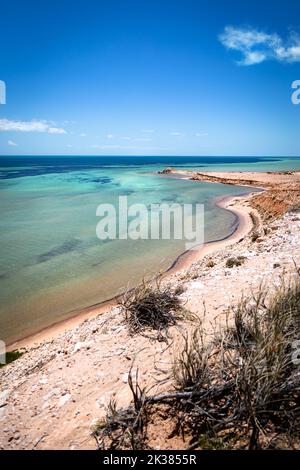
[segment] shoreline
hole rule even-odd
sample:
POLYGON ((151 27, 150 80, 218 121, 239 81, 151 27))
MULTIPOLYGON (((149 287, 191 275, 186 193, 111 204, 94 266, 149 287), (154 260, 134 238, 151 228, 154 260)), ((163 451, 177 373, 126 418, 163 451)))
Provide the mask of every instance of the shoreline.
MULTIPOLYGON (((254 210, 248 207, 248 211, 242 204, 249 201, 258 191, 254 191, 249 193, 238 195, 226 196, 219 198, 215 201, 216 206, 229 211, 235 215, 237 220, 233 231, 227 236, 222 239, 208 241, 195 250, 188 250, 183 252, 175 258, 171 265, 162 273, 162 277, 165 279, 188 268, 194 263, 217 250, 225 248, 241 241, 253 228, 253 223, 250 216, 250 211, 254 210)), ((87 307, 69 312, 69 314, 75 314, 66 319, 60 320, 34 333, 13 342, 7 345, 7 351, 37 347, 40 344, 46 341, 50 341, 66 331, 78 326, 86 320, 95 318, 111 309, 117 305, 117 301, 122 293, 109 299, 87 307)), ((247 186, 253 189, 264 191, 267 189, 261 187, 247 186)), ((246 186, 241 184, 237 186, 246 186)))
MULTIPOLYGON (((257 199, 272 199, 275 192, 271 190, 253 197, 234 197, 216 201, 231 210, 248 213, 259 238, 252 237, 253 230, 242 239, 237 237, 238 230, 233 235, 237 241, 226 248, 218 250, 194 263, 187 269, 171 275, 166 281, 172 289, 182 288, 179 297, 187 315, 168 329, 167 343, 153 340, 152 335, 131 334, 118 307, 81 323, 75 328, 67 329, 50 341, 41 342, 33 348, 28 348, 23 356, 1 369, 1 386, 0 420, 3 430, 0 434, 0 447, 11 450, 23 449, 63 449, 90 450, 98 448, 92 433, 96 424, 104 422, 110 403, 114 400, 120 409, 127 409, 132 403, 132 394, 128 382, 130 370, 138 371, 139 384, 155 396, 170 392, 173 383, 158 379, 166 377, 180 351, 183 338, 193 332, 200 320, 207 339, 213 332, 222 333, 234 319, 233 312, 242 299, 247 299, 260 290, 263 282, 269 294, 275 293, 283 278, 290 279, 298 277, 295 267, 300 265, 300 205, 277 218, 265 220, 263 211, 258 211, 261 218, 256 220, 257 199), (228 259, 243 257, 243 263, 231 267, 227 265, 228 259)), ((150 448, 171 449, 186 449, 191 443, 180 435, 171 433, 177 423, 171 418, 166 424, 170 433, 160 434, 162 420, 154 421, 149 428, 149 444, 150 448)), ((246 225, 241 224, 240 229, 246 230, 246 225)), ((297 188, 297 194, 300 204, 300 194, 297 188)), ((245 214, 245 224, 249 217, 245 214)))
POLYGON ((236 216, 236 220, 232 232, 227 236, 221 239, 213 240, 206 242, 195 250, 188 250, 182 253, 177 257, 169 268, 165 272, 165 274, 172 274, 188 268, 192 264, 198 261, 207 255, 214 252, 215 250, 223 248, 238 242, 248 234, 254 226, 249 215, 250 211, 244 210, 246 209, 237 203, 247 202, 258 192, 253 192, 244 194, 231 196, 225 196, 217 199, 215 203, 217 207, 227 210, 236 216))

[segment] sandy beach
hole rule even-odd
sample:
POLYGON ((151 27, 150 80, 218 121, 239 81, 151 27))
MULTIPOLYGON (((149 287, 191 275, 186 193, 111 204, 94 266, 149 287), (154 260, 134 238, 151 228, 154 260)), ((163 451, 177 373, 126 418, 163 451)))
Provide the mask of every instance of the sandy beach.
MULTIPOLYGON (((127 407, 131 400, 131 395, 128 385, 128 373, 131 366, 138 368, 141 384, 152 388, 150 393, 160 393, 168 388, 168 382, 159 382, 160 372, 171 367, 174 350, 181 333, 190 329, 193 323, 187 318, 168 330, 169 343, 154 341, 142 335, 133 335, 129 333, 120 308, 114 303, 90 308, 70 320, 54 326, 13 346, 23 347, 24 355, 1 370, 0 423, 0 448, 11 449, 96 449, 96 443, 92 435, 94 425, 105 417, 107 408, 111 399, 116 399, 119 407, 127 407)), ((281 215, 270 218, 271 203, 266 196, 274 197, 272 184, 265 192, 243 197, 228 198, 218 203, 239 216, 239 224, 235 232, 225 240, 208 244, 196 252, 183 256, 167 274, 164 281, 174 288, 180 287, 183 291, 181 295, 182 303, 189 312, 201 320, 208 330, 213 326, 222 327, 227 320, 229 311, 241 298, 258 289, 262 282, 268 286, 269 292, 275 289, 284 274, 294 275, 296 265, 300 266, 300 221, 299 210, 292 207, 281 215), (228 268, 226 260, 242 256, 243 260, 241 265, 228 268)), ((189 443, 177 435, 161 435, 155 426, 149 430, 149 443, 153 448, 166 449, 186 449, 189 443)), ((285 196, 288 184, 298 188, 291 198, 299 197, 298 174, 282 175, 289 180, 283 183, 285 196)), ((276 182, 277 200, 273 199, 273 207, 277 214, 284 201, 280 199, 280 189, 276 182)))
MULTIPOLYGON (((257 191, 243 196, 229 196, 221 199, 215 202, 217 206, 229 210, 236 215, 237 221, 234 232, 224 239, 207 243, 197 249, 182 253, 172 264, 165 274, 166 277, 189 267, 192 263, 217 250, 228 247, 237 242, 244 237, 253 229, 253 216, 251 219, 250 212, 255 213, 257 220, 260 207, 250 202, 250 199, 259 197, 257 191)), ((291 186, 295 186, 296 191, 300 184, 300 172, 202 172, 197 172, 190 170, 181 170, 177 169, 167 169, 162 171, 163 176, 170 175, 176 178, 177 176, 181 178, 225 184, 235 184, 241 186, 251 187, 260 190, 263 198, 266 192, 272 197, 275 189, 276 193, 279 186, 284 191, 286 187, 289 192, 291 186)), ((93 318, 115 306, 117 303, 117 298, 113 298, 104 302, 86 307, 86 308, 69 312, 70 318, 55 323, 27 337, 21 339, 8 345, 8 350, 12 350, 27 347, 31 347, 43 341, 52 339, 63 332, 78 325, 86 319, 93 318)), ((263 211, 265 208, 265 203, 263 202, 263 211)), ((286 199, 286 195, 284 192, 284 199, 286 199)))
MULTIPOLYGON (((274 190, 276 194, 280 188, 286 200, 288 192, 290 198, 294 191, 296 199, 299 190, 300 180, 300 171, 288 172, 197 172, 190 170, 183 170, 167 168, 161 172, 163 176, 179 177, 193 180, 225 184, 230 184, 255 188, 259 191, 263 200, 263 209, 266 204, 264 200, 266 192, 272 199, 274 190)), ((237 242, 248 234, 253 228, 253 219, 249 214, 254 212, 257 218, 260 205, 249 203, 250 199, 259 197, 257 191, 243 196, 229 196, 216 201, 216 206, 229 210, 238 217, 234 232, 224 239, 207 243, 197 249, 182 253, 172 264, 163 276, 167 277, 189 267, 192 263, 217 250, 228 247, 237 242)), ((8 345, 8 350, 12 350, 27 347, 31 347, 43 341, 51 339, 63 332, 78 325, 85 320, 93 318, 115 306, 118 298, 113 298, 104 302, 81 309, 69 312, 70 318, 55 323, 29 336, 8 345)), ((283 201, 283 209, 282 214, 286 209, 286 205, 283 201)))
MULTIPOLYGON (((219 207, 229 210, 236 215, 237 219, 233 233, 224 239, 210 242, 205 244, 197 249, 192 250, 182 253, 172 264, 163 275, 165 279, 176 273, 188 268, 192 263, 217 250, 232 245, 248 234, 253 227, 253 223, 249 213, 254 210, 248 204, 250 199, 255 193, 246 194, 248 195, 236 196, 227 196, 216 201, 215 204, 219 207)), ((73 312, 69 312, 70 318, 55 323, 27 337, 21 339, 8 345, 8 350, 11 351, 16 349, 33 347, 44 341, 52 339, 63 332, 76 326, 88 319, 94 318, 117 305, 118 296, 109 300, 73 312)))

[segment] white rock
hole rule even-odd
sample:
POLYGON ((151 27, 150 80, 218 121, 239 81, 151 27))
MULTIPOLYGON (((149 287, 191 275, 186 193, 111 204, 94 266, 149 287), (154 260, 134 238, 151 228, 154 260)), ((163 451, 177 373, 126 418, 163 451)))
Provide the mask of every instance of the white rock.
POLYGON ((8 396, 9 396, 9 390, 5 390, 0 393, 0 407, 2 407, 6 404, 8 396))
POLYGON ((1 407, 3 408, 0 408, 0 419, 1 421, 5 419, 5 411, 6 413, 5 407, 1 407))
POLYGON ((116 333, 118 333, 125 329, 125 327, 123 326, 112 326, 111 329, 113 331, 116 333))
POLYGON ((77 342, 74 347, 73 352, 74 353, 83 349, 88 349, 86 348, 90 347, 90 344, 86 342, 77 342))
POLYGON ((60 393, 60 390, 57 388, 52 389, 48 394, 47 394, 43 396, 43 400, 46 401, 48 401, 51 397, 60 393))
POLYGON ((129 374, 128 373, 124 373, 121 377, 121 379, 123 383, 127 383, 128 382, 128 378, 129 374))
POLYGON ((59 399, 58 404, 58 406, 61 407, 65 405, 70 399, 71 398, 71 394, 67 394, 63 396, 59 399))
POLYGON ((192 281, 194 282, 190 282, 188 286, 190 290, 191 289, 200 289, 204 287, 204 284, 200 281, 192 281))

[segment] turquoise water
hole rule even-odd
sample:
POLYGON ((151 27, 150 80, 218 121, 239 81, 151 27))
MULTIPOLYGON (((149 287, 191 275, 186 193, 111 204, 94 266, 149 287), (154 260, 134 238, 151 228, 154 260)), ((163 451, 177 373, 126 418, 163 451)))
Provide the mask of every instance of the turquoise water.
POLYGON ((128 195, 128 203, 143 203, 148 206, 152 203, 203 203, 205 207, 205 241, 223 238, 233 231, 236 221, 234 216, 229 212, 215 207, 214 202, 217 197, 246 193, 247 189, 240 187, 182 180, 157 175, 157 171, 167 166, 174 166, 207 170, 287 170, 300 168, 300 159, 193 158, 167 157, 163 158, 153 157, 76 157, 72 158, 42 157, 7 158, 1 157, 0 162, 1 223, 0 278, 1 305, 0 310, 0 339, 10 342, 30 334, 61 319, 71 316, 76 310, 110 298, 126 287, 135 283, 145 275, 167 268, 185 248, 184 240, 112 240, 100 241, 96 236, 96 207, 102 203, 117 204, 119 195, 128 195))

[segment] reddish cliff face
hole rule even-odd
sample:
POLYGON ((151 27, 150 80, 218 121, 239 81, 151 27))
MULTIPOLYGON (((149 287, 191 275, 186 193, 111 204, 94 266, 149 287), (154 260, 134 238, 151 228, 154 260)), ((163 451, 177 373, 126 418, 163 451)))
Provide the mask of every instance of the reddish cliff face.
POLYGON ((260 214, 265 221, 282 216, 286 211, 300 207, 300 171, 274 172, 198 172, 187 170, 179 170, 165 169, 163 173, 175 173, 184 175, 192 180, 212 182, 226 184, 243 185, 264 188, 267 190, 253 197, 251 204, 254 208, 258 210, 260 214))
POLYGON ((259 211, 264 220, 266 220, 279 217, 289 210, 294 209, 300 208, 300 183, 294 183, 290 184, 286 184, 270 188, 269 190, 263 193, 256 195, 252 200, 251 205, 259 211))

